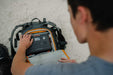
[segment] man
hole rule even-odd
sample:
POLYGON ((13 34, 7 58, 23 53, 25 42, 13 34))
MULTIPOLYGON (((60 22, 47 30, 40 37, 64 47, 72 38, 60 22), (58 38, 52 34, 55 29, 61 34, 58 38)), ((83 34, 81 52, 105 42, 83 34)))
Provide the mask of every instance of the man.
MULTIPOLYGON (((30 35, 25 35, 22 37, 21 38, 20 45, 18 49, 18 51, 13 61, 12 68, 12 73, 15 75, 113 75, 113 12, 112 7, 113 5, 111 0, 68 0, 69 10, 69 14, 70 12, 72 26, 79 42, 82 43, 88 43, 91 55, 89 56, 88 60, 80 64, 74 63, 62 63, 54 65, 50 65, 34 66, 25 62, 25 54, 26 50, 31 44, 33 40, 30 41, 30 35)), ((62 61, 64 60, 59 60, 62 61)))

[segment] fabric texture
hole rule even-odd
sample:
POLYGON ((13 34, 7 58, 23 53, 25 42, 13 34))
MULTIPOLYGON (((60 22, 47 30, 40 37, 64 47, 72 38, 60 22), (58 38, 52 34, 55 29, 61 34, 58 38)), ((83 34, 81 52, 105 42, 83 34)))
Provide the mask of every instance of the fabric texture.
POLYGON ((113 63, 110 63, 103 60, 99 58, 94 56, 90 56, 87 61, 84 62, 79 64, 73 63, 61 63, 57 64, 45 65, 36 66, 36 65, 34 66, 30 66, 32 67, 28 68, 25 74, 26 75, 113 75, 113 63))

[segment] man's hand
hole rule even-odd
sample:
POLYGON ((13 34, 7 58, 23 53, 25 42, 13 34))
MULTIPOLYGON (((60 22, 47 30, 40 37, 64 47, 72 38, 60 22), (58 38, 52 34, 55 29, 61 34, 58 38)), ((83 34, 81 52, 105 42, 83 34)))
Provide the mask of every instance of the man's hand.
POLYGON ((19 47, 13 60, 11 70, 13 75, 25 75, 26 70, 30 67, 33 65, 31 64, 26 62, 26 54, 25 56, 26 52, 26 48, 27 50, 31 45, 33 41, 33 39, 31 39, 31 35, 24 35, 20 37, 20 40, 19 47))
POLYGON ((25 51, 27 49, 32 45, 33 39, 31 39, 31 34, 26 35, 28 34, 26 34, 20 37, 19 49, 20 48, 25 48, 25 51))
POLYGON ((61 60, 57 60, 60 62, 65 63, 75 63, 77 62, 73 59, 71 59, 61 58, 61 60))

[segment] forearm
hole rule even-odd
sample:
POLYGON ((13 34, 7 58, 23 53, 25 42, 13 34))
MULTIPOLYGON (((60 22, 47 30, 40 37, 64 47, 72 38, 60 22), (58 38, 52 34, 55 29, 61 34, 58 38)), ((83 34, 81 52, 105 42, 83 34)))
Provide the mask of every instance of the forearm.
POLYGON ((24 62, 23 63, 25 62, 26 64, 26 57, 25 53, 26 49, 23 47, 19 47, 13 61, 13 63, 17 63, 15 62, 20 63, 24 62))
POLYGON ((17 52, 13 60, 13 61, 12 65, 11 70, 14 75, 24 75, 24 74, 28 67, 32 66, 32 64, 26 62, 26 59, 25 50, 26 52, 25 48, 21 47, 19 47, 17 52))

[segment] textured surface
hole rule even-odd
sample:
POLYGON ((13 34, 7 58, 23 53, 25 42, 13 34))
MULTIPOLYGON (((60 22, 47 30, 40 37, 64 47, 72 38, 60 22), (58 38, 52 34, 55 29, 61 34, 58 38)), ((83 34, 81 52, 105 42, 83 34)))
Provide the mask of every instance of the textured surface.
POLYGON ((66 39, 68 43, 66 50, 66 51, 71 58, 75 59, 79 62, 86 60, 87 56, 89 55, 89 51, 87 50, 89 50, 87 44, 81 45, 80 45, 76 39, 75 35, 74 34, 70 23, 70 19, 67 7, 67 1, 65 0, 0 0, 0 43, 2 43, 8 47, 8 48, 10 52, 10 47, 8 39, 10 36, 12 30, 16 25, 31 21, 31 19, 37 17, 41 19, 45 17, 46 19, 51 21, 55 23, 61 28, 66 39))

